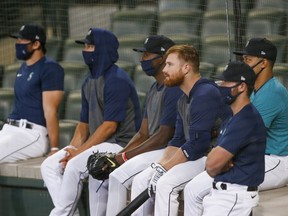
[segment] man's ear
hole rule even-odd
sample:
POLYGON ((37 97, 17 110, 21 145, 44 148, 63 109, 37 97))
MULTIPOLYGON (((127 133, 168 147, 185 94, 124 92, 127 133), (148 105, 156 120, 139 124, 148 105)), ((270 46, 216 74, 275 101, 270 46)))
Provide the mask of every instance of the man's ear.
POLYGON ((40 41, 37 41, 37 40, 33 43, 33 47, 32 45, 33 49, 38 50, 36 49, 40 49, 41 45, 40 41))

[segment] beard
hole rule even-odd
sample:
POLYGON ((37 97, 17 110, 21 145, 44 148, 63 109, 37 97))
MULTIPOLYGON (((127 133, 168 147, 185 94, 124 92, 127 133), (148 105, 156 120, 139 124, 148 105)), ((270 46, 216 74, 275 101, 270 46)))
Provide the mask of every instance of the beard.
POLYGON ((166 86, 170 87, 179 86, 183 83, 184 77, 183 73, 181 72, 181 68, 173 77, 170 76, 165 78, 164 83, 166 86))

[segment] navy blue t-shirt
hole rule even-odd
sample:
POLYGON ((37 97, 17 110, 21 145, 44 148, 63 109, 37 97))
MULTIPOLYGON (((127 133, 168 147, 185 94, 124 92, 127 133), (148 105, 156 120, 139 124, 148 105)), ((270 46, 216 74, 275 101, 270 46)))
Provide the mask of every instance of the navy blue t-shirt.
POLYGON ((62 67, 52 59, 44 57, 32 65, 28 66, 25 61, 21 66, 17 73, 15 80, 14 89, 14 107, 12 112, 9 116, 9 118, 17 120, 21 119, 25 119, 29 121, 46 127, 46 121, 44 116, 43 103, 42 93, 45 91, 54 91, 56 90, 63 91, 64 87, 64 71, 62 67))
POLYGON ((234 165, 230 170, 215 177, 216 182, 220 181, 225 182, 249 186, 258 186, 264 181, 265 163, 264 159, 266 144, 266 129, 263 120, 253 104, 246 105, 240 112, 225 122, 222 127, 217 141, 217 145, 225 149, 234 155, 233 160, 234 165))

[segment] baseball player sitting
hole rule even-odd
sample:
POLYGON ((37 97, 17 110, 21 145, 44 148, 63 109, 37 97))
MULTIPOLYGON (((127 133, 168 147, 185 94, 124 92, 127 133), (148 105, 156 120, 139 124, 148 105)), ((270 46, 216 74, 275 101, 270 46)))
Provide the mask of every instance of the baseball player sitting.
MULTIPOLYGON (((232 117, 226 120, 223 124, 218 138, 216 147, 208 154, 206 164, 206 172, 214 179, 210 193, 203 199, 203 216, 210 216, 237 215, 246 216, 250 215, 252 208, 256 206, 259 200, 258 193, 258 186, 264 181, 265 163, 264 159, 266 144, 266 129, 263 121, 255 106, 250 103, 249 97, 252 91, 256 76, 252 68, 243 62, 231 62, 226 67, 223 73, 214 77, 219 80, 223 80, 219 84, 221 93, 226 103, 230 105, 233 113, 232 117)), ((185 212, 186 215, 193 215, 193 212, 185 212)))
POLYGON ((14 85, 14 103, 13 110, 0 132, 0 163, 11 162, 42 156, 49 152, 50 155, 58 151, 59 128, 58 123, 57 111, 63 95, 64 83, 64 72, 62 67, 53 60, 45 56, 46 50, 46 35, 45 31, 41 26, 34 24, 28 24, 21 27, 19 32, 10 36, 17 39, 15 46, 17 59, 24 61, 17 73, 14 85))
POLYGON ((176 127, 174 137, 169 141, 168 146, 160 157, 153 160, 158 162, 154 163, 135 177, 132 184, 131 200, 132 200, 148 187, 151 198, 140 207, 136 211, 134 215, 154 215, 169 215, 174 216, 178 215, 178 200, 179 192, 184 188, 185 184, 205 169, 205 155, 210 147, 211 137, 211 130, 215 121, 220 115, 223 110, 223 104, 219 90, 215 83, 206 79, 202 78, 199 72, 199 56, 197 50, 191 46, 185 45, 175 45, 168 50, 166 54, 166 65, 163 70, 165 78, 164 83, 167 86, 179 86, 184 93, 178 101, 176 127), (154 200, 155 202, 155 210, 154 207, 154 200))
MULTIPOLYGON (((118 41, 115 35, 105 29, 93 28, 88 31, 86 38, 82 40, 78 40, 75 42, 84 45, 83 52, 83 57, 85 62, 90 69, 90 73, 82 85, 82 103, 80 117, 80 121, 77 126, 72 140, 69 146, 46 159, 41 166, 42 175, 53 201, 55 208, 50 212, 50 216, 73 215, 82 190, 83 180, 89 175, 86 167, 88 157, 94 152, 100 151, 119 152, 128 142, 140 127, 141 119, 140 107, 136 90, 132 81, 126 72, 121 69, 115 64, 118 59, 118 41)), ((96 201, 90 198, 91 213, 95 205, 96 201)), ((88 190, 98 190, 93 187, 88 190)))
MULTIPOLYGON (((142 53, 141 62, 142 69, 146 75, 155 77, 156 81, 151 87, 147 95, 145 106, 144 115, 141 126, 139 130, 123 150, 116 154, 115 159, 121 166, 111 173, 109 177, 109 190, 108 201, 106 215, 114 216, 127 205, 127 189, 131 187, 134 176, 146 168, 162 154, 168 142, 173 136, 175 128, 176 116, 176 110, 177 102, 182 93, 179 87, 167 87, 163 85, 164 77, 162 71, 165 62, 164 55, 169 48, 175 44, 172 40, 162 35, 152 35, 147 38, 144 43, 144 47, 132 49, 142 53)), ((104 183, 102 187, 106 186, 106 190, 100 190, 96 192, 95 188, 99 188, 100 181, 90 179, 88 183, 99 184, 94 186, 94 190, 89 193, 93 196, 107 197, 107 189, 108 185, 104 183)), ((91 212, 91 215, 104 215, 99 212, 104 212, 106 208, 100 211, 91 212)))
MULTIPOLYGON (((273 66, 277 56, 277 49, 272 42, 264 38, 253 38, 248 41, 243 51, 234 53, 238 55, 242 55, 245 63, 252 67, 256 76, 256 80, 254 86, 254 90, 250 97, 251 101, 261 115, 266 127, 267 135, 265 162, 265 176, 264 181, 259 187, 259 191, 273 189, 285 186, 288 182, 288 174, 287 170, 288 164, 288 95, 287 90, 273 75, 273 66)), ((188 183, 184 191, 185 203, 188 202, 184 207, 186 212, 193 212, 193 216, 202 215, 203 208, 202 203, 203 198, 209 193, 213 180, 204 172, 188 183), (185 207, 194 208, 188 211, 185 207)))

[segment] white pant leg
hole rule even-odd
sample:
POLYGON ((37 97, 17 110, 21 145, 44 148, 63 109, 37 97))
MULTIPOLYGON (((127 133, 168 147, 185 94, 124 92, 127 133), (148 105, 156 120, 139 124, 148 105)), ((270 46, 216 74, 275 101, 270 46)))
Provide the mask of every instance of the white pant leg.
POLYGON ((252 210, 259 202, 259 198, 258 191, 253 192, 241 191, 227 191, 212 189, 209 195, 205 196, 203 201, 203 205, 204 209, 203 216, 240 216, 249 216, 252 210))
POLYGON ((212 189, 212 183, 214 179, 208 175, 206 171, 204 171, 191 180, 185 187, 184 190, 184 216, 192 216, 190 215, 197 216, 201 216, 203 212, 203 198, 210 193, 211 187, 212 189))
POLYGON ((164 149, 160 149, 162 150, 157 150, 144 153, 134 157, 123 164, 118 168, 111 173, 109 177, 109 191, 107 207, 106 216, 114 216, 118 213, 126 206, 127 202, 127 191, 131 186, 133 180, 136 175, 145 169, 150 166, 152 161, 157 161, 163 155, 164 149))
POLYGON ((48 148, 48 144, 47 131, 45 127, 39 126, 38 125, 38 129, 31 129, 20 127, 13 126, 11 125, 5 124, 0 132, 0 163, 10 162, 14 162, 20 160, 25 160, 31 158, 43 156, 47 152, 48 148))
MULTIPOLYGON (((106 213, 106 208, 108 196, 108 180, 102 181, 93 178, 93 177, 89 175, 89 199, 90 215, 93 216, 104 216, 106 213)), ((98 152, 96 151, 103 152, 110 152, 115 153, 120 151, 124 148, 117 144, 107 143, 102 143, 91 148, 91 151, 98 152)), ((87 157, 88 160, 88 158, 91 154, 87 157)))
MULTIPOLYGON (((90 148, 71 159, 68 163, 66 167, 63 175, 61 184, 60 189, 56 198, 54 198, 55 202, 55 208, 51 211, 50 216, 68 216, 73 215, 74 212, 82 191, 83 181, 88 175, 87 168, 86 166, 88 157, 94 152, 93 148, 90 148)), ((54 167, 56 170, 60 167, 54 167)), ((100 144, 101 146, 106 144, 100 144)), ((45 172, 44 168, 42 172, 45 172)), ((54 173, 58 173, 55 170, 54 173)))
MULTIPOLYGON (((154 169, 150 166, 144 170, 140 173, 134 177, 134 179, 132 183, 131 192, 131 200, 133 200, 146 189, 147 189, 149 181, 150 181, 151 177, 155 172, 155 169, 154 169)), ((132 214, 130 215, 135 216, 151 216, 153 215, 154 207, 154 199, 152 198, 150 198, 142 205, 132 214)))
POLYGON ((179 204, 178 200, 179 194, 184 188, 186 184, 198 174, 204 171, 206 158, 207 157, 203 157, 195 161, 188 161, 184 163, 179 164, 175 166, 162 176, 158 181, 156 187, 155 205, 154 216, 168 216, 166 215, 173 216, 178 216, 178 210, 179 204))
POLYGON ((62 183, 63 173, 62 165, 58 162, 65 156, 66 152, 66 151, 63 149, 46 158, 41 165, 41 171, 42 177, 48 189, 50 195, 52 199, 52 200, 55 207, 57 201, 62 183))
POLYGON ((288 183, 288 156, 283 156, 265 155, 265 176, 264 181, 259 187, 260 191, 273 189, 283 187, 288 183))

